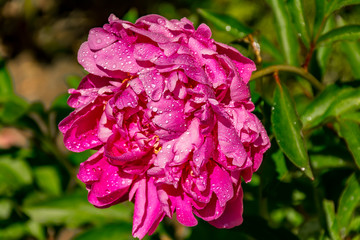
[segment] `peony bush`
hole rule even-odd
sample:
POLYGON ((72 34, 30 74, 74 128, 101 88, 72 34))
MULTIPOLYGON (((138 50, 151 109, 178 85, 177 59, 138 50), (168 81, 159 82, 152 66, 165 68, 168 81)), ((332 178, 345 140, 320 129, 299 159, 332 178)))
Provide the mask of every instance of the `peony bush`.
POLYGON ((65 146, 71 151, 76 152, 92 149, 97 152, 79 166, 78 178, 87 186, 89 202, 100 209, 126 201, 134 201, 133 236, 141 239, 147 234, 152 234, 165 216, 172 218, 175 214, 177 221, 186 226, 197 226, 196 216, 219 228, 230 228, 242 224, 243 200, 242 181, 249 182, 261 163, 265 152, 270 146, 269 138, 261 122, 252 112, 254 108, 248 86, 251 74, 256 68, 253 62, 242 55, 234 48, 211 39, 211 30, 203 23, 196 29, 188 19, 170 20, 158 15, 149 15, 139 18, 134 24, 110 15, 108 25, 90 30, 88 40, 82 44, 78 53, 78 61, 89 74, 84 77, 77 89, 70 89, 68 103, 75 110, 58 125, 63 134, 65 146))

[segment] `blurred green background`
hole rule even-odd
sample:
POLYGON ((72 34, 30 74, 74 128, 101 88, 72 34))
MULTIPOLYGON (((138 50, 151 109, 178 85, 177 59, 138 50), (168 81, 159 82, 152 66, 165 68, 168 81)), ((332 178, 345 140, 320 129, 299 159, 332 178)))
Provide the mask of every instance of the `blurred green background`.
POLYGON ((258 70, 250 83, 252 99, 256 105, 255 113, 263 122, 272 141, 272 147, 266 154, 262 165, 249 184, 243 183, 244 193, 244 224, 231 230, 216 229, 200 219, 198 226, 191 228, 183 227, 174 220, 166 219, 149 239, 303 239, 360 239, 360 186, 359 182, 360 150, 360 25, 360 1, 356 0, 303 0, 201 0, 153 1, 62 0, 0 0, 0 239, 82 239, 131 239, 132 203, 119 204, 107 209, 97 209, 87 202, 87 193, 84 185, 76 179, 78 165, 90 156, 92 152, 70 153, 64 147, 56 124, 72 111, 66 104, 67 89, 76 87, 86 73, 76 61, 77 51, 81 43, 85 41, 90 29, 105 24, 110 13, 133 22, 140 16, 152 13, 160 14, 170 19, 188 17, 196 26, 205 21, 211 28, 214 40, 233 45, 243 54, 256 62, 258 70))

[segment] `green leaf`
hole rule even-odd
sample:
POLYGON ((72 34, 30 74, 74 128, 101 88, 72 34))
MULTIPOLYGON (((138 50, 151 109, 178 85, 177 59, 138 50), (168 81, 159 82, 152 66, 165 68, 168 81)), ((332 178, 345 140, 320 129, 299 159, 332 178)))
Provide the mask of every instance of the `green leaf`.
POLYGON ((9 96, 14 95, 12 80, 6 68, 4 60, 0 59, 0 96, 9 96))
MULTIPOLYGON (((359 42, 355 41, 342 41, 340 46, 342 51, 345 56, 347 61, 351 68, 353 74, 356 79, 360 79, 360 67, 359 69, 360 63, 360 46, 359 42)), ((339 16, 336 16, 336 21, 339 26, 344 26, 347 24, 345 20, 339 16)))
POLYGON ((336 99, 332 103, 324 114, 324 118, 331 117, 337 117, 347 112, 351 111, 355 111, 360 108, 360 90, 359 88, 353 89, 355 88, 345 88, 338 93, 336 99))
POLYGON ((360 124, 360 112, 347 112, 345 113, 340 116, 341 119, 354 121, 355 122, 359 124, 360 124))
POLYGON ((15 191, 23 187, 32 183, 32 176, 30 168, 26 162, 22 160, 9 158, 2 156, 0 159, 0 194, 8 195, 12 195, 15 191))
POLYGON ((8 240, 12 240, 21 239, 27 232, 27 228, 25 224, 23 223, 17 222, 19 223, 10 224, 12 225, 0 229, 0 239, 8 240))
POLYGON ((70 152, 69 156, 68 157, 69 161, 74 165, 78 165, 83 162, 95 153, 95 150, 85 150, 87 151, 79 152, 80 153, 74 152, 70 152))
POLYGON ((359 180, 355 174, 352 174, 347 181, 346 186, 342 193, 340 198, 339 203, 337 214, 337 222, 341 233, 343 237, 347 235, 351 221, 352 216, 354 215, 355 209, 358 205, 360 201, 360 185, 359 180))
POLYGON ((67 109, 71 110, 72 108, 69 107, 67 103, 68 97, 69 99, 69 94, 65 93, 66 94, 62 94, 55 98, 56 99, 52 102, 51 109, 54 110, 63 109, 67 109))
POLYGON ((202 9, 198 9, 198 13, 204 18, 210 22, 216 27, 220 29, 221 30, 229 32, 232 35, 238 38, 243 38, 247 35, 253 32, 254 31, 250 28, 242 24, 236 19, 230 16, 216 13, 206 10, 202 9))
POLYGON ((308 105, 301 117, 304 127, 304 129, 309 129, 315 127, 325 121, 329 117, 334 116, 338 116, 350 110, 354 110, 359 107, 358 102, 360 101, 359 96, 360 92, 358 90, 351 88, 341 88, 336 85, 330 85, 324 90, 315 98, 313 102, 308 105))
MULTIPOLYGON (((329 61, 330 55, 333 50, 332 46, 328 45, 326 46, 322 46, 317 48, 316 53, 316 58, 318 62, 322 72, 322 76, 323 78, 325 74, 328 70, 327 65, 329 61)), ((324 33, 329 31, 335 27, 336 25, 335 21, 333 17, 332 17, 328 19, 322 32, 324 33)))
POLYGON ((313 36, 316 36, 319 30, 323 23, 325 17, 325 13, 327 2, 326 0, 315 0, 315 15, 313 31, 313 36))
POLYGON ((323 202, 323 206, 325 213, 328 230, 332 239, 333 240, 341 240, 339 232, 339 230, 337 222, 335 215, 335 209, 333 201, 328 200, 324 199, 323 202))
POLYGON ((276 28, 277 32, 279 35, 279 42, 287 63, 296 66, 300 64, 297 57, 298 55, 299 48, 296 35, 293 27, 291 23, 289 14, 287 10, 286 5, 284 0, 266 0, 271 6, 275 16, 276 28))
POLYGON ((44 240, 46 239, 45 232, 43 228, 40 224, 33 221, 28 221, 27 223, 26 221, 27 232, 32 236, 36 237, 36 239, 40 240, 44 240))
POLYGON ((301 169, 309 178, 313 179, 313 175, 310 166, 309 162, 309 158, 307 152, 304 139, 303 139, 301 122, 297 115, 294 103, 285 85, 280 85, 280 84, 276 86, 274 96, 274 100, 271 117, 271 121, 274 133, 278 144, 280 148, 285 154, 291 162, 301 169))
POLYGON ((68 76, 66 80, 66 82, 69 87, 69 88, 73 88, 76 89, 79 85, 81 81, 81 78, 80 77, 75 75, 70 75, 72 76, 68 76))
MULTIPOLYGON (((249 34, 255 32, 250 28, 244 25, 236 19, 230 16, 216 13, 206 10, 202 9, 198 9, 198 13, 205 19, 210 22, 216 27, 221 30, 227 32, 236 38, 239 39, 243 38, 249 34)), ((283 57, 281 53, 277 49, 268 39, 261 35, 260 40, 261 51, 262 49, 272 55, 277 61, 283 62, 283 57)))
POLYGON ((351 168, 356 166, 350 162, 346 161, 339 157, 333 155, 329 155, 313 154, 315 155, 310 155, 310 158, 312 165, 313 168, 319 170, 323 169, 338 168, 351 168))
POLYGON ((0 220, 2 220, 6 219, 10 216, 12 209, 13 208, 12 203, 10 199, 0 199, 0 220))
POLYGON ((360 67, 359 69, 360 63, 360 43, 358 42, 354 42, 344 41, 342 42, 341 43, 341 49, 345 56, 347 61, 351 68, 353 75, 355 79, 360 79, 360 67))
POLYGON ((51 195, 58 196, 62 193, 61 186, 61 180, 58 172, 55 167, 51 166, 42 166, 34 169, 34 173, 36 182, 40 189, 47 193, 51 195))
POLYGON ((100 224, 113 221, 131 221, 131 214, 132 208, 124 204, 118 204, 106 209, 100 209, 96 208, 89 203, 85 192, 76 192, 71 194, 48 200, 34 202, 26 204, 23 208, 24 212, 34 221, 44 224, 64 224, 70 227, 77 227, 85 223, 100 224))
POLYGON ((330 0, 326 10, 326 13, 329 14, 337 10, 341 9, 341 8, 349 5, 360 4, 360 0, 332 0, 331 2, 330 0))
POLYGON ((16 96, 16 95, 5 97, 7 96, 0 96, 0 121, 5 122, 3 123, 11 124, 15 122, 18 119, 25 114, 29 107, 29 103, 20 97, 16 96))
POLYGON ((276 177, 280 180, 283 180, 286 176, 288 174, 288 170, 286 165, 285 158, 283 154, 279 149, 278 151, 272 154, 271 157, 275 164, 277 174, 278 172, 278 177, 276 177))
POLYGON ((304 44, 308 49, 310 45, 309 29, 309 26, 305 19, 303 5, 302 0, 289 0, 288 2, 290 13, 292 17, 297 31, 304 44))
POLYGON ((360 25, 349 25, 337 28, 336 28, 320 36, 317 41, 316 46, 327 44, 329 44, 335 41, 346 40, 358 40, 360 37, 360 25))
POLYGON ((342 119, 338 120, 339 128, 341 137, 344 138, 348 148, 350 151, 358 167, 360 168, 360 127, 357 123, 350 120, 340 120, 342 119))
POLYGON ((112 240, 129 239, 133 239, 132 234, 132 226, 130 223, 118 222, 119 223, 110 224, 100 227, 92 229, 89 230, 75 237, 74 240, 94 240, 92 239, 101 240, 112 240))
POLYGON ((138 10, 135 8, 131 8, 122 18, 122 19, 130 22, 135 23, 135 22, 139 17, 138 10))
MULTIPOLYGON (((349 233, 350 232, 352 231, 354 232, 358 232, 358 231, 360 228, 360 216, 357 216, 355 215, 348 228, 349 233)), ((360 235, 357 236, 360 237, 360 235)), ((352 240, 354 240, 353 238, 352 240)))
POLYGON ((278 63, 282 63, 285 61, 284 58, 283 54, 281 53, 275 45, 270 42, 270 40, 269 40, 263 36, 261 36, 260 39, 260 43, 261 51, 263 51, 269 53, 272 57, 276 58, 275 59, 278 63))

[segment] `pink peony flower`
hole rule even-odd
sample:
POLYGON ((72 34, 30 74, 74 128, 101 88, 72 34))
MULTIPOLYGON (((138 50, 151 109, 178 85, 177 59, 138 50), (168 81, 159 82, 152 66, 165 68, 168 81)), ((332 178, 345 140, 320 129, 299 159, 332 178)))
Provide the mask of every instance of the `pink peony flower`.
POLYGON ((89 149, 98 150, 95 154, 80 165, 78 178, 86 184, 89 202, 98 207, 107 207, 128 200, 134 202, 133 236, 140 238, 153 233, 164 216, 172 217, 175 213, 178 221, 187 226, 196 226, 198 216, 218 228, 231 228, 242 223, 243 212, 241 178, 248 182, 261 163, 263 155, 270 145, 268 137, 261 123, 252 112, 254 108, 247 84, 256 65, 232 47, 213 41, 208 25, 202 24, 196 29, 188 19, 170 20, 158 15, 150 15, 139 18, 135 24, 120 20, 111 14, 108 25, 90 30, 88 41, 81 45, 78 55, 79 62, 89 73, 82 81, 77 89, 70 89, 69 105, 76 109, 58 125, 67 148, 72 151, 79 152, 89 149))

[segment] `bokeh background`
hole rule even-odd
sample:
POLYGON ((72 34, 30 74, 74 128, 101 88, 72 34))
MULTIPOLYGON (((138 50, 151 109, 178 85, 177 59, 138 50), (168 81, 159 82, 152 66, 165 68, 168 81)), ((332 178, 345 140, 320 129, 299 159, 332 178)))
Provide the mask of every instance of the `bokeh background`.
MULTIPOLYGON (((70 153, 63 147, 62 138, 57 129, 58 122, 72 111, 66 105, 67 89, 76 86, 86 73, 78 63, 76 58, 79 45, 86 40, 90 29, 105 24, 110 13, 133 22, 137 17, 152 13, 160 14, 170 19, 186 17, 196 25, 205 22, 213 29, 213 39, 235 46, 245 55, 255 60, 261 55, 258 70, 276 64, 291 64, 285 59, 281 40, 281 33, 272 2, 280 2, 290 9, 291 1, 233 0, 177 0, 173 1, 155 0, 150 1, 138 0, 125 1, 107 0, 0 0, 0 38, 1 82, 10 78, 17 98, 7 99, 0 95, 0 239, 82 239, 131 239, 132 203, 119 204, 108 209, 96 209, 87 202, 85 186, 76 179, 77 166, 92 153, 70 153), (241 30, 250 31, 256 47, 261 49, 260 55, 255 52, 252 43, 241 30), (219 24, 205 13, 212 13, 230 25, 219 24), (271 44, 263 49, 260 40, 265 37, 271 44)), ((276 84, 272 76, 260 80, 262 84, 252 85, 253 98, 257 106, 256 113, 263 121, 273 141, 273 147, 266 155, 262 167, 249 184, 244 184, 245 193, 244 200, 245 211, 243 225, 231 230, 217 230, 201 220, 196 228, 185 228, 169 218, 161 224, 155 234, 147 239, 332 239, 360 239, 359 197, 360 193, 359 183, 350 186, 356 190, 346 190, 352 177, 358 179, 359 172, 352 155, 346 147, 347 142, 327 122, 315 131, 305 134, 315 178, 311 180, 295 167, 278 147, 273 136, 270 118, 273 90, 276 84), (349 226, 345 229, 332 230, 331 213, 335 214, 345 193, 355 202, 350 207, 349 226)), ((325 86, 336 84, 340 86, 349 85, 359 91, 360 70, 360 48, 358 38, 353 41, 328 45, 315 51, 309 65, 309 71, 325 86)), ((287 82, 300 115, 320 92, 300 78, 299 83, 287 82)), ((360 23, 360 8, 357 4, 338 8, 328 21, 328 29, 337 26, 360 23)), ((317 12, 314 1, 304 0, 303 4, 304 14, 309 24, 316 21, 317 12)), ((306 59, 309 49, 301 40, 301 35, 294 35, 298 42, 297 58, 299 68, 306 59)), ((294 75, 280 75, 281 79, 294 80, 294 75)), ((359 122, 358 108, 354 107, 355 122, 359 122)))

